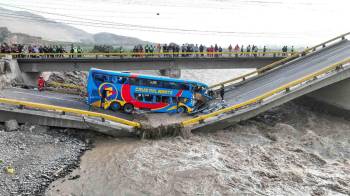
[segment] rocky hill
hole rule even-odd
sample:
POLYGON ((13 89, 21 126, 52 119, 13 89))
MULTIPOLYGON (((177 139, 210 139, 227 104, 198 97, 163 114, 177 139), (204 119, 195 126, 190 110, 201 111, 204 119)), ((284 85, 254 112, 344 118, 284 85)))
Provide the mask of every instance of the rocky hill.
POLYGON ((0 8, 1 17, 0 18, 0 27, 6 27, 7 31, 3 28, 0 29, 0 41, 5 37, 12 36, 12 41, 19 43, 28 42, 24 37, 28 34, 28 39, 35 37, 39 40, 55 41, 64 42, 77 42, 87 44, 99 44, 122 45, 128 45, 143 44, 148 43, 137 38, 129 37, 125 36, 121 36, 109 33, 105 33, 91 34, 85 31, 63 23, 53 21, 43 17, 39 15, 33 14, 29 12, 8 10, 9 9, 0 8), (9 33, 12 32, 13 34, 9 33))
POLYGON ((100 33, 93 35, 93 37, 96 43, 101 44, 117 45, 121 45, 125 46, 129 45, 133 46, 139 44, 143 44, 151 43, 139 39, 137 38, 130 37, 117 35, 103 32, 104 33, 100 33))

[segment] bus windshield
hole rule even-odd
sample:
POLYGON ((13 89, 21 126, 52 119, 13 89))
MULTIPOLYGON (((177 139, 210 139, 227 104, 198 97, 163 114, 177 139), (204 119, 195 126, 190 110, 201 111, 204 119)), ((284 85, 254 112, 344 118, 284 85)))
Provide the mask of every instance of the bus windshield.
POLYGON ((143 110, 147 110, 155 112, 164 112, 171 113, 175 112, 184 113, 191 113, 210 98, 207 94, 208 92, 208 85, 194 81, 171 78, 166 77, 154 76, 103 70, 97 69, 91 69, 89 72, 87 88, 88 96, 88 104, 98 107, 115 111, 121 110, 127 113, 131 113, 136 109, 143 110))

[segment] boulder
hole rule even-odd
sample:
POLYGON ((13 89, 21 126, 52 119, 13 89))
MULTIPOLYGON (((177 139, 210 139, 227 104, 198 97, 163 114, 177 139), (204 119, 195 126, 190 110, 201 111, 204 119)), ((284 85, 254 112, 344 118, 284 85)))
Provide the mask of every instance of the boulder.
POLYGON ((17 121, 15 120, 9 120, 5 122, 5 130, 8 131, 15 131, 19 129, 20 128, 17 121))

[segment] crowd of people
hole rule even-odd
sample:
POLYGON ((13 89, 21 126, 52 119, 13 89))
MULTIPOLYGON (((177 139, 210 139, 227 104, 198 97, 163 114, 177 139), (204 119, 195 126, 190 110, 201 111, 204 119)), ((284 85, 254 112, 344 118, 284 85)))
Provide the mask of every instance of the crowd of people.
MULTIPOLYGON (((226 56, 265 56, 269 50, 264 46, 261 48, 255 45, 249 45, 245 46, 236 44, 234 47, 230 44, 226 49, 216 44, 208 46, 195 44, 185 44, 179 45, 174 43, 166 44, 151 44, 141 45, 141 44, 134 46, 132 50, 124 50, 123 46, 118 47, 114 47, 110 45, 95 45, 92 49, 83 51, 82 47, 71 44, 70 46, 54 45, 47 46, 35 45, 13 44, 2 43, 0 46, 0 53, 17 53, 21 55, 30 54, 31 57, 37 57, 41 56, 46 57, 58 56, 52 54, 60 54, 59 57, 66 53, 71 53, 68 57, 81 57, 81 53, 87 52, 98 53, 123 53, 128 52, 133 57, 146 57, 150 56, 167 57, 186 57, 190 56, 195 57, 217 57, 225 55, 226 56), (42 53, 45 55, 32 55, 37 53, 42 53)), ((294 47, 283 46, 279 55, 286 56, 289 52, 294 53, 294 47)), ((118 55, 122 57, 124 55, 118 55)))
POLYGON ((10 45, 6 43, 4 43, 0 45, 0 52, 3 53, 65 53, 66 51, 63 47, 62 45, 53 45, 49 46, 43 45, 45 46, 32 45, 16 44, 12 44, 10 45))

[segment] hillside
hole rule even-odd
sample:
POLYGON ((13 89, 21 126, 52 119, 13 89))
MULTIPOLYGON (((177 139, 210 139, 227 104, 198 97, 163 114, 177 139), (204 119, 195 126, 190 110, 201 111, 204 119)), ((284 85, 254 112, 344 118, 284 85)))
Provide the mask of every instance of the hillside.
MULTIPOLYGON (((57 22, 50 20, 38 15, 28 12, 8 10, 9 9, 0 8, 1 17, 0 18, 0 27, 6 27, 8 31, 14 33, 11 35, 19 35, 18 42, 14 36, 12 40, 19 43, 28 42, 27 40, 23 40, 20 38, 24 38, 24 34, 29 35, 28 40, 30 36, 37 37, 38 39, 42 38, 43 40, 59 42, 78 42, 86 44, 98 44, 121 45, 132 45, 149 43, 139 39, 131 37, 117 35, 109 33, 105 33, 91 34, 85 31, 63 23, 57 22)), ((3 35, 0 34, 0 42, 3 35)))
POLYGON ((139 44, 143 44, 151 43, 139 39, 137 38, 130 37, 117 35, 103 32, 104 33, 100 33, 93 35, 94 41, 95 39, 95 43, 102 44, 116 45, 120 45, 127 46, 127 45, 132 46, 139 44))

